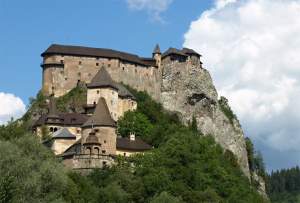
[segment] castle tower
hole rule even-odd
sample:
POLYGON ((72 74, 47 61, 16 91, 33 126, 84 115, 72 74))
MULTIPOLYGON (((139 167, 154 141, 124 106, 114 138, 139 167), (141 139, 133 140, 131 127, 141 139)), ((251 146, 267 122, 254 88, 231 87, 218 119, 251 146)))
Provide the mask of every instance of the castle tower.
MULTIPOLYGON (((109 109, 104 98, 102 96, 98 101, 94 114, 83 124, 82 129, 82 145, 85 146, 86 144, 90 142, 88 138, 92 135, 92 136, 96 136, 99 143, 100 149, 100 154, 103 155, 112 155, 116 154, 116 123, 111 116, 109 109)), ((95 140, 94 137, 93 140, 95 140)))
POLYGON ((161 53, 160 49, 159 44, 156 44, 156 45, 153 51, 152 55, 153 59, 157 60, 156 61, 156 64, 159 68, 160 70, 161 64, 161 53))
POLYGON ((45 122, 49 125, 49 129, 51 133, 54 132, 56 132, 60 127, 62 123, 62 121, 57 110, 56 106, 56 102, 54 96, 51 96, 50 98, 49 105, 48 114, 47 114, 45 122))
POLYGON ((105 67, 101 67, 97 74, 94 77, 91 82, 87 86, 88 89, 87 94, 87 105, 96 105, 98 101, 101 97, 105 99, 110 113, 111 113, 112 119, 117 120, 118 116, 118 88, 117 84, 113 81, 111 77, 107 71, 105 67))

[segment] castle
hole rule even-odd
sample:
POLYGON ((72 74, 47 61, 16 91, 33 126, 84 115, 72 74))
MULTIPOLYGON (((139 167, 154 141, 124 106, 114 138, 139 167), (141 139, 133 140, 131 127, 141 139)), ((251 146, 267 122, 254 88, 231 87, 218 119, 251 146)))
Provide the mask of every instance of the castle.
POLYGON ((127 137, 118 137, 116 130, 117 121, 127 111, 133 111, 138 107, 135 98, 126 88, 122 83, 130 86, 138 90, 148 92, 156 101, 160 102, 163 68, 168 64, 185 63, 198 68, 202 67, 199 54, 192 50, 185 48, 181 50, 171 48, 162 54, 158 45, 154 48, 152 58, 143 58, 135 55, 108 49, 93 48, 73 46, 56 45, 52 45, 42 54, 43 62, 41 65, 43 69, 43 83, 42 90, 44 94, 50 96, 49 109, 48 113, 40 117, 34 124, 33 129, 36 134, 41 136, 42 132, 45 127, 51 132, 51 139, 43 143, 52 149, 54 153, 62 158, 65 165, 76 170, 83 170, 112 165, 117 155, 128 156, 138 153, 142 153, 152 148, 149 144, 145 143, 141 138, 135 136, 134 131, 127 137), (80 84, 84 84, 87 88, 87 101, 84 114, 76 113, 61 113, 56 110, 55 98, 64 95, 80 84))
POLYGON ((73 46, 56 45, 54 44, 49 47, 41 56, 43 57, 43 62, 41 65, 43 69, 43 84, 42 89, 44 94, 48 95, 53 94, 57 97, 62 96, 75 87, 80 82, 90 83, 93 78, 101 67, 103 66, 107 67, 107 70, 114 81, 121 82, 134 88, 140 91, 147 91, 152 97, 158 101, 160 101, 163 67, 171 63, 187 63, 201 68, 202 64, 200 60, 201 55, 191 49, 184 48, 180 50, 174 48, 170 48, 162 54, 158 45, 156 45, 151 58, 145 58, 135 55, 123 52, 108 49, 73 46))

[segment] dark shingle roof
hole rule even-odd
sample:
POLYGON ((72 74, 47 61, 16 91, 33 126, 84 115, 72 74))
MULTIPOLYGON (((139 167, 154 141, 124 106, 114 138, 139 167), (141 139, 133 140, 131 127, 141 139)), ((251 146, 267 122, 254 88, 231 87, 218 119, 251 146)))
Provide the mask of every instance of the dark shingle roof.
POLYGON ((175 48, 170 48, 165 52, 163 53, 162 58, 163 58, 170 55, 178 55, 186 57, 189 55, 187 55, 180 50, 175 48))
POLYGON ((201 55, 192 49, 187 48, 183 48, 182 51, 184 53, 188 55, 192 55, 201 56, 201 55))
POLYGON ((113 81, 110 75, 107 71, 105 67, 101 67, 100 69, 89 84, 86 86, 89 88, 109 87, 113 88, 117 90, 118 90, 117 84, 113 81))
POLYGON ((76 136, 70 132, 67 128, 63 128, 53 133, 52 138, 55 139, 61 139, 59 138, 68 139, 76 139, 76 136))
POLYGON ((149 150, 153 147, 152 146, 143 141, 141 138, 137 137, 136 136, 135 140, 130 140, 129 138, 125 137, 118 137, 117 140, 116 148, 119 149, 127 150, 138 151, 142 151, 149 150))
POLYGON ((121 97, 126 98, 130 98, 134 100, 136 99, 132 93, 125 87, 121 84, 119 83, 117 83, 118 91, 118 95, 121 97))
POLYGON ((109 126, 114 127, 116 126, 116 122, 112 119, 110 112, 106 103, 105 99, 101 97, 98 102, 95 110, 93 115, 84 123, 82 127, 102 126, 109 126))
POLYGON ((82 139, 81 138, 72 145, 63 153, 59 156, 64 157, 71 156, 77 154, 81 154, 81 141, 82 139))
MULTIPOLYGON (((84 124, 87 121, 88 117, 87 115, 76 113, 61 113, 63 114, 59 114, 59 118, 61 122, 56 124, 66 126, 80 126, 84 124)), ((41 126, 45 124, 51 124, 53 123, 48 121, 50 120, 47 120, 47 115, 42 115, 34 124, 33 126, 35 127, 37 126, 41 126)))
POLYGON ((42 58, 43 57, 47 55, 60 54, 64 55, 81 56, 99 57, 110 58, 115 58, 131 62, 145 66, 149 65, 143 61, 140 57, 136 55, 110 49, 99 48, 95 48, 78 46, 64 45, 52 44, 46 51, 41 54, 42 58))

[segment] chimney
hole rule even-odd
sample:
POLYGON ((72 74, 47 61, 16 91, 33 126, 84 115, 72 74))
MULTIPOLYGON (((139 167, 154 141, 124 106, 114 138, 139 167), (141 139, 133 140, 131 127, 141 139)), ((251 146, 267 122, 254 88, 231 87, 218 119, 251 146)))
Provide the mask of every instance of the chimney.
POLYGON ((134 133, 130 133, 130 141, 135 141, 135 134, 134 133))

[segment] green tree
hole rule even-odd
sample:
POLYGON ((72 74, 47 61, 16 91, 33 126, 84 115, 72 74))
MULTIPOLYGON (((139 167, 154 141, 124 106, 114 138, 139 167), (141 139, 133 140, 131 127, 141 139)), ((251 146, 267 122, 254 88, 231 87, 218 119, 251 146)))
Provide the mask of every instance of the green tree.
POLYGON ((146 116, 141 113, 134 111, 129 111, 125 113, 123 117, 121 117, 118 121, 118 128, 117 130, 120 135, 124 137, 129 135, 131 133, 135 133, 136 136, 147 137, 150 135, 153 128, 152 124, 150 122, 146 116))
POLYGON ((162 192, 158 195, 157 195, 149 202, 152 203, 183 203, 183 201, 179 198, 175 197, 167 192, 164 191, 162 192))

